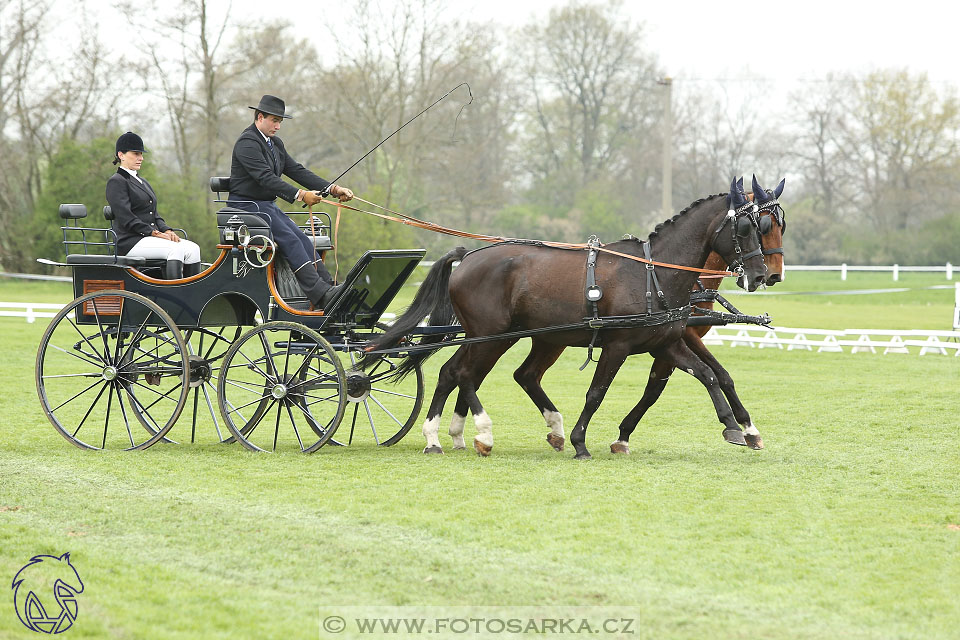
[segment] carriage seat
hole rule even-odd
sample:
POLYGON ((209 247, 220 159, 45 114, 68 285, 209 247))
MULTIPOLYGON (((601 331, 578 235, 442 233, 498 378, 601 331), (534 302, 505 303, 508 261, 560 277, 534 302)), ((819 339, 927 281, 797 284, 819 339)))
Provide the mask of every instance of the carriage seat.
MULTIPOLYGON (((233 216, 238 216, 242 224, 246 225, 251 235, 263 235, 273 239, 266 216, 228 206, 225 206, 217 212, 217 221, 221 239, 223 242, 223 231, 233 216)), ((312 241, 316 250, 322 252, 334 249, 328 233, 330 223, 324 224, 322 219, 314 216, 314 227, 319 233, 314 234, 310 226, 310 220, 299 226, 312 241)), ((209 184, 211 191, 218 194, 229 193, 230 187, 230 177, 226 176, 210 177, 209 184)))
MULTIPOLYGON (((135 267, 141 267, 146 260, 140 257, 118 256, 114 253, 106 254, 66 254, 66 265, 115 265, 135 267)), ((59 205, 59 215, 62 219, 70 221, 81 219, 87 216, 86 205, 77 203, 59 205)), ((64 244, 82 244, 86 249, 87 245, 100 246, 113 245, 112 241, 108 243, 90 242, 83 240, 64 244)))
MULTIPOLYGON (((135 267, 140 271, 152 277, 163 279, 166 264, 166 260, 162 259, 149 259, 141 257, 123 256, 117 256, 118 264, 122 264, 135 267), (121 262, 121 260, 129 261, 131 262, 121 262)), ((103 206, 103 214, 106 220, 111 222, 116 218, 110 205, 103 206)), ((181 229, 177 229, 185 238, 187 234, 181 229)))

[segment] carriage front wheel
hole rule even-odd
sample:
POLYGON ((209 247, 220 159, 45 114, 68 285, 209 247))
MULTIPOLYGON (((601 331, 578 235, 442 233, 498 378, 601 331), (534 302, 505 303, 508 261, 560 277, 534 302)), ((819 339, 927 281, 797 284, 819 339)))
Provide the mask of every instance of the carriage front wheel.
POLYGON ((83 295, 65 306, 52 320, 41 340, 36 363, 36 384, 39 397, 47 417, 60 434, 73 444, 83 449, 144 449, 163 439, 178 419, 186 403, 189 390, 190 364, 186 343, 173 321, 156 303, 138 294, 120 290, 105 290, 83 295))
POLYGON ((256 451, 281 451, 295 448, 308 453, 316 451, 330 440, 340 423, 347 403, 347 388, 344 370, 336 351, 319 333, 301 324, 289 322, 269 322, 251 329, 229 348, 223 360, 218 381, 218 403, 223 420, 233 435, 243 446, 256 451))

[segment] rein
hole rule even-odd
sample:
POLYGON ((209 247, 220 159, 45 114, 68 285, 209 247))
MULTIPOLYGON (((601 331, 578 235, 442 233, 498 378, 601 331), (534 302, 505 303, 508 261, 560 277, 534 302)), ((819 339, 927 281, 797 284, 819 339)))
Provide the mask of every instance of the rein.
MULTIPOLYGON (((339 221, 340 209, 346 209, 373 216, 383 219, 443 234, 472 239, 493 243, 515 241, 525 241, 523 239, 472 233, 443 226, 432 222, 421 220, 355 196, 354 199, 372 207, 378 208, 392 215, 369 211, 334 201, 322 200, 321 203, 337 207, 339 221)), ((592 245, 588 243, 565 243, 541 240, 536 242, 541 245, 556 248, 582 250, 594 249, 604 253, 650 265, 679 270, 689 271, 716 277, 731 277, 740 275, 729 271, 699 268, 656 261, 608 249, 601 245, 592 245)))

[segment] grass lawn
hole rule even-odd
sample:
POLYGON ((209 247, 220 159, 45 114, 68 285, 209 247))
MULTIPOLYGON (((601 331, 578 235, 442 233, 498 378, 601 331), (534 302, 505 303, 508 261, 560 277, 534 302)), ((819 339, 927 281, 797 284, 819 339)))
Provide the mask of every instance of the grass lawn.
MULTIPOLYGON (((525 340, 510 350, 479 392, 494 423, 495 452, 484 460, 470 450, 425 457, 418 425, 396 447, 378 448, 365 441, 346 448, 326 447, 316 454, 258 454, 215 443, 210 425, 202 423, 198 444, 158 445, 144 452, 84 452, 68 444, 46 420, 36 396, 33 361, 45 322, 0 317, 0 563, 0 577, 10 580, 32 555, 69 553, 85 585, 70 638, 324 638, 319 629, 321 614, 343 607, 484 605, 509 614, 512 606, 541 606, 557 617, 584 605, 612 605, 633 621, 631 638, 955 638, 960 627, 960 427, 955 413, 960 357, 827 353, 715 347, 767 443, 762 452, 725 444, 708 395, 693 378, 677 375, 634 433, 630 457, 608 454, 619 420, 641 394, 651 359, 636 355, 622 369, 588 430, 587 443, 595 459, 581 463, 548 448, 543 420, 510 376, 525 354, 525 340)), ((953 291, 921 288, 947 283, 939 276, 852 273, 844 284, 837 274, 794 273, 770 292, 907 287, 909 292, 840 296, 730 296, 745 313, 769 312, 780 326, 836 328, 951 328, 953 291)), ((572 427, 594 368, 578 372, 584 350, 568 350, 543 382, 572 427)), ((0 301, 69 301, 68 284, 0 281, 0 301)), ((0 608, 0 637, 31 637, 16 617, 10 593, 0 608)), ((426 367, 428 396, 447 351, 426 367)), ((170 436, 188 442, 189 423, 183 417, 170 436)))

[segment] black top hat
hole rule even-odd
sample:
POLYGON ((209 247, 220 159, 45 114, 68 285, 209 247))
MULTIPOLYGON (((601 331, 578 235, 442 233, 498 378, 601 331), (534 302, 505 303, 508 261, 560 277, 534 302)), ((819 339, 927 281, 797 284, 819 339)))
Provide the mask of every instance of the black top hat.
POLYGON ((142 139, 139 135, 129 131, 119 136, 116 142, 116 152, 123 152, 132 151, 147 152, 145 151, 142 139))
POLYGON ((292 118, 292 116, 285 113, 285 102, 276 96, 268 95, 263 95, 258 106, 255 107, 251 106, 249 108, 271 115, 277 116, 281 118, 292 118))

